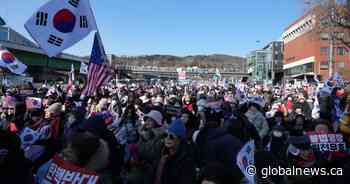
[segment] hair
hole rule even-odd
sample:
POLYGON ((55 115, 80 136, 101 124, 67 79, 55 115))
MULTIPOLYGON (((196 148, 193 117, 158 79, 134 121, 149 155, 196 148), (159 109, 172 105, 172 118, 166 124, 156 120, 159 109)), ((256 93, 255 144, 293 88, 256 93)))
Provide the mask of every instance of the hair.
POLYGON ((205 112, 206 120, 206 125, 204 126, 210 127, 214 127, 212 126, 216 127, 219 126, 221 122, 219 121, 224 117, 223 115, 223 111, 222 113, 221 108, 219 112, 216 112, 215 109, 210 108, 206 108, 205 112))
POLYGON ((32 116, 43 116, 44 115, 44 111, 41 109, 29 109, 28 112, 32 118, 32 116))
POLYGON ((252 107, 254 107, 259 111, 261 112, 262 111, 262 107, 258 104, 253 102, 250 102, 248 105, 248 110, 252 107))
POLYGON ((187 125, 186 123, 186 128, 193 128, 197 129, 199 127, 199 123, 198 119, 192 112, 187 109, 183 108, 181 111, 182 114, 188 114, 189 116, 189 121, 187 125))
POLYGON ((97 151, 100 145, 100 141, 98 137, 91 133, 87 131, 83 132, 77 132, 70 136, 68 140, 68 143, 70 143, 78 159, 77 164, 81 166, 85 166, 90 160, 90 159, 97 151))
POLYGON ((296 121, 297 118, 301 118, 304 122, 305 124, 306 119, 304 115, 300 114, 297 114, 294 119, 296 121))
POLYGON ((226 167, 219 163, 215 162, 216 163, 210 163, 204 167, 201 173, 201 181, 205 180, 215 182, 213 183, 219 184, 221 184, 236 183, 232 180, 234 180, 233 174, 231 174, 230 170, 226 168, 226 167))
POLYGON ((313 126, 313 130, 315 130, 316 126, 321 125, 326 125, 330 131, 333 131, 333 129, 329 121, 330 120, 324 119, 316 119, 315 121, 314 119, 313 126))

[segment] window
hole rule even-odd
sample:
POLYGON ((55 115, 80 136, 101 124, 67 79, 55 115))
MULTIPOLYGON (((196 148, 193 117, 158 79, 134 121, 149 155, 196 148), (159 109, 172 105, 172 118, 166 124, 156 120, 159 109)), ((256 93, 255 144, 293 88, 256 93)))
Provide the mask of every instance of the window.
POLYGON ((326 55, 328 54, 329 48, 327 47, 321 47, 320 49, 320 53, 326 55))
POLYGON ((329 38, 329 34, 324 32, 320 33, 320 38, 323 40, 328 40, 329 38))
POLYGON ((6 28, 1 28, 0 26, 0 40, 8 40, 8 32, 6 28))
POLYGON ((335 37, 338 39, 344 39, 344 33, 342 32, 335 32, 335 37))
POLYGON ((345 65, 344 61, 339 61, 336 63, 336 67, 340 69, 345 67, 345 65))
POLYGON ((327 70, 329 65, 328 61, 321 61, 320 65, 320 69, 323 70, 327 70))
POLYGON ((337 55, 345 55, 345 51, 346 52, 344 47, 338 47, 337 50, 337 55))

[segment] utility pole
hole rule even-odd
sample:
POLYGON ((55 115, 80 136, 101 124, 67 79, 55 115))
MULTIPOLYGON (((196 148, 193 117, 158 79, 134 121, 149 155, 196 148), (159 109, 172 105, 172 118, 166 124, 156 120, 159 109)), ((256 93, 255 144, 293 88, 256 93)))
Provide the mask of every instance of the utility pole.
POLYGON ((329 52, 329 76, 330 78, 333 74, 333 57, 334 53, 333 55, 334 45, 334 35, 333 30, 328 34, 330 34, 330 38, 328 39, 330 39, 329 52))
POLYGON ((334 42, 335 36, 336 36, 334 32, 335 11, 335 3, 331 5, 330 20, 330 24, 329 41, 329 76, 330 78, 333 74, 333 62, 334 42))
POLYGON ((272 45, 272 55, 271 53, 272 60, 271 75, 272 84, 274 84, 275 76, 275 45, 276 47, 275 42, 273 42, 272 45))

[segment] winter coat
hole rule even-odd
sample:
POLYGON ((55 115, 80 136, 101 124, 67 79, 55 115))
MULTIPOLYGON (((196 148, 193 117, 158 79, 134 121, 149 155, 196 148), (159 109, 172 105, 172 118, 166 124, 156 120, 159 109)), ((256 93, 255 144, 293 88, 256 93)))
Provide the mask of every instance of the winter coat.
POLYGON ((163 136, 165 132, 164 132, 163 128, 156 128, 152 130, 153 134, 152 138, 148 139, 150 140, 145 140, 141 138, 139 140, 138 144, 139 156, 141 160, 141 161, 145 161, 146 163, 150 163, 159 158, 160 157, 161 149, 161 148, 163 144, 163 136))
POLYGON ((347 141, 348 146, 350 143, 350 118, 349 114, 345 114, 339 121, 340 122, 339 127, 340 132, 343 134, 347 141))
POLYGON ((101 116, 96 116, 85 121, 80 125, 79 129, 82 129, 87 130, 106 141, 108 145, 110 151, 108 168, 112 171, 114 176, 119 176, 122 169, 123 162, 124 156, 124 151, 121 146, 117 141, 112 131, 108 130, 104 120, 101 116))
POLYGON ((0 130, 0 149, 2 152, 7 151, 7 154, 2 161, 0 155, 0 183, 9 184, 31 184, 32 182, 31 168, 30 161, 26 159, 23 152, 20 147, 20 140, 18 136, 14 134, 0 130))
MULTIPOLYGON (((70 162, 63 159, 61 155, 55 155, 64 161, 63 162, 68 165, 75 167, 81 168, 87 171, 96 173, 99 177, 98 184, 111 184, 116 182, 117 181, 113 181, 111 171, 107 169, 108 165, 110 152, 108 147, 108 143, 100 138, 101 145, 96 152, 90 159, 86 165, 82 167, 77 166, 70 162)), ((50 172, 49 169, 54 160, 50 160, 39 168, 36 178, 37 183, 40 184, 45 183, 45 176, 50 172)))
POLYGON ((236 164, 236 157, 241 148, 241 144, 239 140, 228 133, 224 129, 220 128, 209 128, 207 127, 200 131, 196 141, 198 148, 201 162, 199 166, 204 167, 207 163, 218 162, 222 164, 226 167, 234 172, 238 170, 236 164))
POLYGON ((262 140, 266 135, 267 135, 269 131, 269 127, 267 122, 265 118, 262 113, 258 112, 253 113, 255 112, 248 111, 245 115, 248 119, 256 128, 262 140))
MULTIPOLYGON (((195 183, 196 173, 195 166, 195 162, 192 154, 190 150, 191 149, 185 142, 180 145, 178 152, 172 157, 168 158, 164 166, 161 177, 161 184, 191 184, 195 183)), ((158 160, 154 166, 155 170, 155 175, 160 161, 158 160)))

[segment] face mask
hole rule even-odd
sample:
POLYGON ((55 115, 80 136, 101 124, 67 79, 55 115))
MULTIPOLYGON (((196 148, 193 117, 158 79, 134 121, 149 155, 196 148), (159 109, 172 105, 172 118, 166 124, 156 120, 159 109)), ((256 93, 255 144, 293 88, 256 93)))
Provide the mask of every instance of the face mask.
POLYGON ((141 130, 140 135, 142 138, 146 140, 150 140, 153 136, 154 135, 152 130, 150 129, 143 129, 145 130, 141 130))
POLYGON ((14 114, 6 114, 6 118, 4 118, 8 121, 13 121, 14 119, 14 114))

